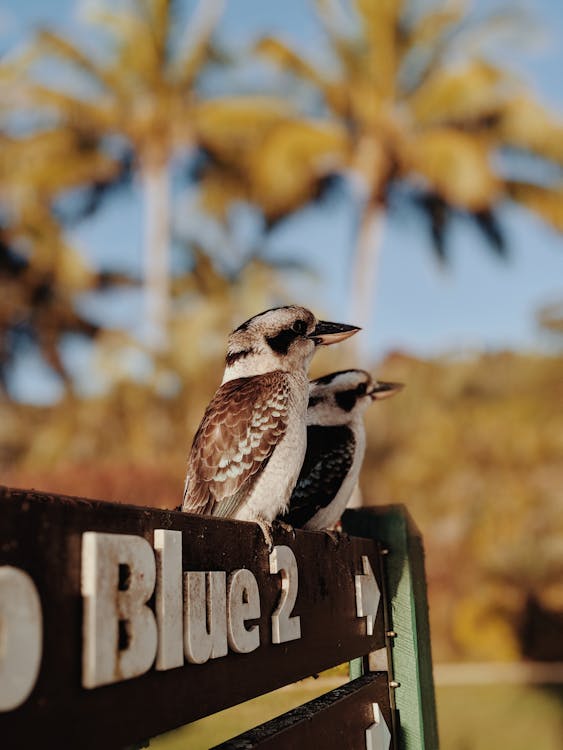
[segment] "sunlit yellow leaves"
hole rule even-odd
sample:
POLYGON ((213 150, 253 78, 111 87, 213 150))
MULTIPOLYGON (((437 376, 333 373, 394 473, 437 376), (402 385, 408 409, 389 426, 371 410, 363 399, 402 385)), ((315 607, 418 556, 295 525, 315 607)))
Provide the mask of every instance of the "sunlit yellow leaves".
POLYGON ((299 121, 288 121, 270 130, 254 154, 250 165, 253 195, 264 208, 267 215, 274 217, 283 215, 305 203, 314 195, 316 186, 320 178, 343 167, 345 163, 347 144, 344 130, 336 125, 323 124, 303 120, 299 121))
POLYGON ((547 188, 527 183, 519 182, 509 182, 508 187, 509 193, 513 199, 541 217, 559 231, 563 232, 563 184, 556 187, 547 188))
POLYGON ((0 154, 0 173, 8 183, 6 190, 22 202, 35 200, 39 197, 50 199, 62 191, 95 181, 109 180, 117 173, 119 166, 115 160, 101 150, 96 142, 81 132, 68 126, 38 132, 23 139, 7 139, 0 154))
POLYGON ((203 210, 225 222, 230 208, 235 202, 250 200, 250 190, 244 179, 237 173, 213 166, 208 166, 199 183, 200 200, 203 210))
POLYGON ((198 138, 205 148, 210 149, 219 159, 246 164, 250 151, 260 143, 269 129, 278 123, 291 112, 288 106, 276 99, 263 97, 231 97, 201 102, 194 112, 193 127, 198 138))
POLYGON ((90 80, 112 92, 120 87, 120 81, 118 75, 95 60, 68 39, 50 30, 43 29, 38 33, 35 51, 37 59, 41 60, 43 56, 52 56, 71 65, 89 76, 90 80))
POLYGON ((512 100, 503 108, 498 127, 499 138, 506 144, 514 147, 532 151, 539 155, 563 165, 563 121, 555 118, 553 114, 530 97, 523 95, 512 100))
POLYGON ((261 39, 255 46, 255 52, 269 59, 285 70, 311 82, 323 89, 326 85, 326 81, 324 77, 318 69, 290 47, 277 38, 268 36, 261 39))
POLYGON ((254 104, 244 109, 241 100, 228 107, 224 102, 210 109, 215 117, 198 119, 197 124, 199 138, 223 165, 222 169, 215 166, 208 167, 201 178, 203 205, 224 219, 230 203, 237 200, 248 200, 259 204, 268 219, 276 219, 307 203, 315 196, 320 178, 343 168, 348 156, 347 152, 348 144, 344 129, 336 124, 293 118, 281 109, 270 105, 256 109, 254 104), (249 118, 258 121, 258 127, 248 128, 249 118))
POLYGON ((75 250, 69 247, 66 252, 62 253, 55 267, 55 281, 57 286, 71 294, 76 294, 87 289, 91 288, 95 281, 96 277, 92 270, 87 264, 81 255, 75 250))
POLYGON ((363 30, 366 42, 363 52, 364 62, 366 69, 366 78, 372 83, 375 93, 384 98, 388 98, 393 95, 397 81, 397 72, 399 61, 399 51, 397 41, 397 26, 401 13, 403 3, 398 0, 382 0, 375 2, 368 0, 356 0, 356 5, 363 23, 363 30))
POLYGON ((408 36, 409 47, 432 45, 437 43, 441 35, 455 27, 462 19, 466 11, 466 2, 449 2, 444 9, 437 8, 432 12, 422 16, 414 26, 408 36))
POLYGON ((324 121, 297 119, 288 108, 276 100, 258 99, 240 98, 206 102, 198 107, 194 126, 199 140, 227 170, 211 166, 205 171, 202 180, 204 204, 221 216, 225 216, 229 201, 246 198, 259 204, 268 218, 277 218, 308 202, 315 195, 317 182, 325 175, 342 168, 346 161, 348 144, 345 131, 341 126, 324 121))
POLYGON ((482 61, 473 61, 460 68, 440 68, 424 84, 418 88, 409 100, 410 109, 417 124, 425 126, 442 123, 473 123, 494 113, 502 104, 501 97, 508 84, 506 75, 495 67, 482 61))
POLYGON ((209 61, 213 59, 215 51, 212 44, 212 36, 224 10, 226 0, 205 0, 196 5, 187 25, 178 35, 179 42, 175 54, 170 56, 170 27, 174 25, 174 32, 177 33, 176 16, 170 0, 159 0, 148 4, 157 18, 156 22, 149 22, 149 28, 153 30, 153 35, 159 40, 156 46, 158 50, 157 69, 166 60, 166 79, 171 87, 178 91, 191 92, 197 76, 209 61))
POLYGON ((428 186, 453 205, 472 211, 481 210, 491 205, 499 195, 499 182, 493 171, 488 150, 485 144, 472 136, 453 129, 442 128, 426 131, 412 138, 405 151, 405 160, 403 166, 405 173, 412 172, 419 175, 428 186))
POLYGON ((88 99, 84 99, 50 88, 36 84, 28 80, 20 88, 17 99, 19 104, 30 111, 37 111, 37 108, 44 108, 45 113, 64 121, 72 127, 101 131, 110 129, 117 116, 117 109, 114 101, 106 95, 100 95, 94 102, 88 99))

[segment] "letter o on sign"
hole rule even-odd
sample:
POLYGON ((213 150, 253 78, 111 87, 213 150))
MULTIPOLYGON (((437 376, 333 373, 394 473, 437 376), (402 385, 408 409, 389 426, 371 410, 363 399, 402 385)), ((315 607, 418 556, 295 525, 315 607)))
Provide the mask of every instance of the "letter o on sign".
POLYGON ((42 652, 42 612, 38 592, 30 576, 22 570, 11 566, 0 566, 0 711, 8 711, 17 707, 25 701, 33 689, 38 675, 42 652))

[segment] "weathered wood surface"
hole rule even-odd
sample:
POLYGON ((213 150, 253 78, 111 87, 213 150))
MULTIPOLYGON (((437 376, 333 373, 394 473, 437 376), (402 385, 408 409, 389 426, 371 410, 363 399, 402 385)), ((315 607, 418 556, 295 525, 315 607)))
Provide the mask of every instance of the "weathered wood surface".
POLYGON ((439 744, 432 664, 429 618, 422 535, 403 505, 390 505, 345 512, 342 520, 345 531, 356 536, 367 536, 381 543, 389 552, 384 558, 386 599, 390 604, 389 626, 397 635, 392 640, 392 665, 393 677, 400 685, 394 692, 397 720, 400 725, 398 744, 399 750, 437 750, 439 744))
POLYGON ((295 537, 279 529, 274 540, 293 549, 299 569, 299 589, 293 614, 301 617, 301 639, 273 645, 270 619, 280 597, 281 577, 270 573, 268 553, 260 529, 254 524, 40 493, 0 488, 0 566, 12 565, 28 572, 39 591, 43 613, 43 652, 38 680, 28 699, 17 709, 0 714, 0 732, 3 747, 42 747, 119 748, 208 715, 317 672, 382 647, 385 641, 382 606, 378 612, 373 635, 366 636, 366 620, 356 616, 355 575, 362 573, 362 556, 367 556, 378 579, 378 546, 373 540, 343 537, 337 545, 324 533, 297 532, 295 537), (83 532, 92 531, 139 535, 153 545, 154 529, 174 529, 182 532, 182 567, 184 571, 251 569, 259 585, 261 607, 259 623, 260 647, 248 654, 235 653, 200 664, 189 664, 166 671, 151 670, 139 677, 92 689, 82 687, 82 642, 81 549, 83 532))
POLYGON ((374 737, 373 748, 390 747, 382 742, 377 745, 375 739, 379 733, 382 740, 386 730, 390 735, 391 725, 391 713, 387 672, 374 672, 354 680, 254 729, 217 746, 212 750, 283 750, 305 748, 328 750, 356 750, 369 747, 366 742, 366 732, 371 726, 374 737), (375 729, 373 703, 378 706, 386 726, 375 729))

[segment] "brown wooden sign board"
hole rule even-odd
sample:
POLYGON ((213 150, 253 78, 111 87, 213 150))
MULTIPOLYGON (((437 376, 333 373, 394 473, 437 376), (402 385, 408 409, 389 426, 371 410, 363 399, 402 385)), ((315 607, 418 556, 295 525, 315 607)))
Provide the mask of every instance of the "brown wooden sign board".
POLYGON ((321 748, 325 750, 356 750, 364 748, 376 750, 390 747, 392 720, 387 672, 374 672, 346 684, 258 727, 217 746, 212 750, 287 750, 291 748, 321 748), (371 736, 367 739, 366 732, 371 736))
MULTIPOLYGON (((6 692, 0 686, 0 736, 5 747, 43 747, 118 748, 140 741, 385 646, 382 606, 376 607, 372 634, 368 634, 368 615, 358 613, 358 589, 366 581, 364 608, 373 610, 366 567, 368 563, 380 589, 379 546, 372 540, 343 536, 337 543, 324 533, 275 531, 274 538, 276 557, 272 558, 258 525, 167 511, 0 488, 0 625, 11 616, 1 594, 27 574, 37 592, 41 615, 41 649, 36 680, 21 704, 6 708, 6 692), (132 666, 124 659, 107 684, 84 686, 101 675, 105 661, 119 658, 135 641, 138 631, 129 632, 128 615, 121 612, 135 586, 144 587, 150 595, 144 606, 146 636, 158 639, 158 658, 166 659, 164 646, 174 652, 173 627, 165 634, 155 614, 162 604, 169 570, 158 568, 157 540, 180 541, 181 569, 173 575, 201 571, 215 572, 226 581, 228 603, 236 581, 256 581, 256 590, 246 586, 229 626, 228 653, 197 664, 182 658, 182 667, 156 669, 152 659, 143 673, 130 679, 120 679, 132 666), (111 554, 115 538, 107 535, 125 535, 124 548, 142 547, 145 561, 156 559, 156 580, 153 594, 149 573, 131 570, 111 554), (287 612, 289 632, 278 623, 279 644, 274 642, 276 629, 272 617, 279 607, 283 589, 295 593, 295 606, 287 612), (118 654, 108 652, 108 643, 98 640, 90 653, 84 644, 114 628, 118 654), (251 597, 259 598, 259 616, 237 624, 251 597), (91 593, 93 587, 106 607, 120 607, 119 623, 112 621, 91 593), (250 651, 236 653, 233 644, 243 647, 251 630, 259 643, 250 651), (284 556, 295 561, 297 580, 291 580, 284 556), (109 595, 100 571, 112 571, 109 595), (287 636, 297 617, 300 637, 287 636)), ((6 660, 0 652, 0 678, 6 671, 6 660)), ((213 604, 207 579, 207 604, 213 604)), ((188 607, 181 599, 182 619, 188 607)), ((204 610, 204 627, 210 627, 204 610)), ((30 659, 31 648, 21 657, 30 659)), ((197 576, 192 576, 196 592, 197 576)))

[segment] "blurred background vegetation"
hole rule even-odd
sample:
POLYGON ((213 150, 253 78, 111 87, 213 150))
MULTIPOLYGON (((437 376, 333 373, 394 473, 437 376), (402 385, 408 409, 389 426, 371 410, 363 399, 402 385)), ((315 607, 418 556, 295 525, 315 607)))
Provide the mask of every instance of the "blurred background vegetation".
MULTIPOLYGON (((363 341, 343 352, 322 352, 313 374, 360 364, 408 386, 403 395, 368 413, 368 449, 361 483, 366 503, 405 502, 425 535, 435 660, 563 660, 563 304, 563 285, 537 308, 535 340, 516 347, 506 345, 422 351, 399 340, 376 353, 374 340, 383 325, 373 313, 379 293, 414 298, 424 273, 404 250, 400 273, 377 279, 395 226, 410 225, 409 245, 421 248, 424 267, 451 267, 456 244, 487 247, 511 275, 510 257, 520 225, 510 217, 527 216, 526 252, 538 258, 545 233, 563 251, 563 122, 523 73, 518 54, 499 55, 502 38, 524 40, 540 20, 513 3, 382 0, 317 0, 308 5, 308 23, 316 25, 319 49, 308 49, 266 24, 243 44, 233 42, 223 15, 238 12, 218 0, 130 0, 80 3, 60 0, 60 12, 80 9, 79 35, 62 22, 36 28, 16 2, 7 5, 14 19, 22 11, 24 33, 0 36, 0 470, 3 484, 172 508, 178 504, 191 437, 220 378, 226 334, 248 316, 276 304, 299 302, 366 327, 363 341), (298 243, 346 204, 353 219, 344 231, 338 260, 321 251, 313 258, 298 243), (123 232, 79 234, 111 211, 120 213, 125 193, 137 201, 123 232), (291 234, 285 228, 320 206, 322 211, 291 234), (329 282, 321 270, 335 262, 340 270, 329 282)), ((442 327, 451 332, 459 310, 456 301, 432 317, 437 338, 442 327)), ((499 297, 485 327, 492 330, 507 301, 499 297)), ((468 317, 479 316, 480 289, 473 289, 468 317)), ((287 7, 299 22, 300 4, 287 7)), ((26 10, 40 18, 40 2, 26 10)), ((416 314, 403 323, 416 329, 416 314)))

